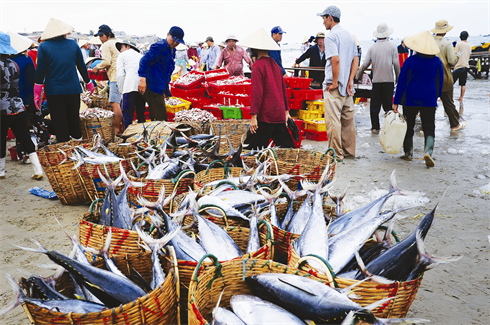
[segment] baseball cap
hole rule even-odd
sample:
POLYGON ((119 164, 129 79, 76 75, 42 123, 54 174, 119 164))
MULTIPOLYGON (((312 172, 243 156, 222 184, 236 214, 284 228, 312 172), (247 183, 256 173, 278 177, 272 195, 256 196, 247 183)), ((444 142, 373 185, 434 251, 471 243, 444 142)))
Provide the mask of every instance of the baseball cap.
POLYGON ((112 29, 107 25, 103 24, 104 25, 99 26, 99 30, 98 31, 94 36, 100 36, 104 34, 105 33, 112 33, 112 29))
POLYGON ((184 33, 184 32, 180 27, 174 26, 170 28, 169 33, 176 42, 183 44, 185 44, 184 39, 183 41, 184 33))
POLYGON ((341 17, 341 12, 339 8, 335 6, 329 6, 321 13, 317 13, 317 16, 324 16, 329 15, 340 19, 341 17))
POLYGON ((281 34, 286 33, 285 30, 284 32, 280 26, 276 26, 272 28, 271 33, 272 34, 278 33, 281 34))

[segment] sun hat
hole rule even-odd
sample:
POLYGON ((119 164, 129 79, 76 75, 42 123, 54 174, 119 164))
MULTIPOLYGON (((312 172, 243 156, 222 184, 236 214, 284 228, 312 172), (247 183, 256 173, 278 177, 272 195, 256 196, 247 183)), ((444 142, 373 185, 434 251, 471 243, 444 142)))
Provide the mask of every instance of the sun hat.
POLYGON ((226 37, 225 42, 226 44, 228 41, 229 40, 233 40, 237 42, 239 42, 239 41, 234 34, 230 34, 226 37))
POLYGON ((18 53, 24 52, 25 51, 33 45, 32 40, 24 36, 8 31, 7 33, 10 37, 10 41, 11 45, 17 52, 18 53))
POLYGON ((373 32, 373 36, 379 39, 385 38, 392 34, 393 32, 393 28, 389 28, 389 27, 386 23, 382 23, 378 25, 376 30, 373 32))
POLYGON ((321 13, 317 13, 317 16, 324 16, 329 15, 340 19, 341 17, 341 12, 339 8, 333 5, 328 7, 321 13))
POLYGON ((89 57, 85 59, 85 63, 86 65, 93 62, 93 61, 98 60, 102 60, 101 58, 95 57, 89 57))
POLYGON ((15 48, 11 46, 10 36, 7 34, 0 31, 0 54, 10 55, 19 53, 18 52, 15 48))
POLYGON ((317 36, 314 38, 315 43, 316 42, 318 38, 325 38, 325 33, 323 32, 319 32, 315 35, 317 36))
POLYGON ((121 51, 121 47, 123 44, 129 46, 137 52, 139 53, 140 51, 137 46, 137 44, 135 40, 131 38, 126 38, 122 41, 119 41, 115 43, 115 45, 118 51, 121 51))
POLYGON ((265 30, 264 28, 260 28, 260 29, 250 36, 245 40, 241 42, 241 45, 250 48, 261 50, 280 50, 279 46, 270 36, 265 30))
POLYGON ((41 40, 45 40, 64 35, 68 34, 74 31, 74 27, 71 26, 57 19, 53 18, 51 18, 46 27, 41 37, 41 40))
POLYGON ((183 41, 184 36, 184 32, 181 28, 177 26, 174 26, 170 28, 169 33, 176 42, 183 44, 185 44, 184 39, 183 41))
POLYGON ((209 41, 214 43, 214 41, 213 37, 209 36, 208 36, 205 41, 206 42, 208 42, 209 41))
POLYGON ((101 42, 99 37, 93 36, 95 37, 93 37, 90 39, 88 41, 89 44, 100 45, 102 45, 102 42, 101 42))
POLYGON ((271 34, 275 34, 277 33, 281 34, 286 33, 280 26, 276 26, 271 29, 271 34))
POLYGON ((305 36, 303 39, 302 43, 301 41, 302 44, 307 43, 309 43, 310 36, 305 36))
POLYGON ((176 65, 172 73, 173 74, 179 73, 181 71, 181 67, 176 65))
POLYGON ((87 44, 88 44, 88 40, 83 39, 79 39, 78 42, 79 47, 81 47, 87 44))
POLYGON ((227 44, 224 43, 226 42, 221 42, 217 45, 222 47, 225 48, 227 47, 227 44))
POLYGON ((404 41, 407 47, 419 53, 430 55, 434 55, 439 54, 440 50, 438 46, 433 37, 429 31, 425 31, 420 33, 406 37, 404 41))
POLYGON ((198 45, 194 42, 193 42, 188 45, 191 47, 198 47, 198 45))
POLYGON ((112 30, 108 25, 104 24, 100 26, 98 32, 93 36, 101 36, 105 34, 106 33, 112 33, 112 30))
POLYGON ((447 20, 443 19, 438 21, 435 23, 435 28, 430 31, 434 33, 437 34, 443 34, 453 29, 453 26, 449 25, 447 20))
POLYGON ((187 48, 188 47, 184 44, 180 43, 176 48, 176 50, 180 51, 182 50, 186 50, 187 48))

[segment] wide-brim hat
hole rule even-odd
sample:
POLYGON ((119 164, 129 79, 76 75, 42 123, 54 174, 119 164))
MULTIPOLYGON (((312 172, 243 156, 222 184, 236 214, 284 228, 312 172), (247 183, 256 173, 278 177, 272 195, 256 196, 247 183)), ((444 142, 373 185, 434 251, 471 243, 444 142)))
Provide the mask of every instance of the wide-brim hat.
POLYGON ((123 44, 129 46, 137 52, 139 53, 140 51, 137 46, 136 42, 132 39, 131 38, 127 38, 121 41, 117 41, 115 44, 116 47, 119 52, 121 51, 121 47, 123 44))
POLYGON ((0 54, 11 55, 16 54, 18 53, 16 49, 11 45, 10 35, 7 34, 0 31, 0 54))
POLYGON ((305 36, 303 39, 302 44, 307 43, 309 43, 310 36, 305 36))
POLYGON ((437 34, 443 34, 453 29, 453 26, 449 25, 447 20, 443 19, 438 21, 437 21, 435 25, 435 28, 430 31, 434 33, 437 34))
POLYGON ((95 57, 89 57, 85 59, 85 63, 86 65, 91 63, 96 60, 102 60, 101 58, 95 57))
POLYGON ((230 40, 233 40, 237 42, 239 42, 239 41, 235 35, 231 34, 227 36, 224 42, 227 43, 229 39, 230 40))
POLYGON ((228 46, 223 42, 221 42, 217 45, 222 47, 224 48, 228 46))
POLYGON ((176 50, 186 50, 188 47, 184 44, 179 43, 179 44, 176 48, 176 50))
POLYGON ((181 67, 176 65, 173 72, 171 73, 174 74, 179 73, 181 71, 181 67))
POLYGON ((415 52, 430 55, 434 55, 439 54, 440 50, 438 46, 433 37, 429 31, 425 31, 420 33, 406 37, 404 40, 405 45, 412 50, 417 51, 415 52))
POLYGON ((199 45, 194 42, 193 42, 188 45, 191 47, 199 47, 197 46, 199 45))
POLYGON ((8 31, 7 33, 10 37, 10 43, 13 48, 18 52, 16 53, 20 53, 25 51, 33 45, 32 40, 24 36, 8 31))
POLYGON ((314 40, 316 43, 318 39, 321 38, 325 38, 325 33, 323 32, 318 32, 315 37, 314 40))
POLYGON ((74 31, 74 27, 71 26, 57 19, 53 18, 51 18, 46 27, 41 37, 41 40, 45 40, 53 38, 59 36, 68 34, 74 31))
POLYGON ((101 42, 99 37, 93 36, 95 37, 93 37, 90 39, 88 41, 89 44, 100 45, 102 45, 102 42, 101 42))
POLYGON ((373 32, 373 36, 380 39, 385 38, 392 34, 393 32, 393 28, 390 28, 386 23, 382 23, 378 25, 376 30, 373 32))
POLYGON ((281 49, 277 43, 271 38, 270 34, 266 32, 264 28, 260 28, 260 29, 243 41, 242 40, 241 45, 250 48, 261 50, 279 50, 281 49))
POLYGON ((88 44, 88 40, 83 39, 79 39, 78 42, 79 47, 81 47, 87 44, 88 44))

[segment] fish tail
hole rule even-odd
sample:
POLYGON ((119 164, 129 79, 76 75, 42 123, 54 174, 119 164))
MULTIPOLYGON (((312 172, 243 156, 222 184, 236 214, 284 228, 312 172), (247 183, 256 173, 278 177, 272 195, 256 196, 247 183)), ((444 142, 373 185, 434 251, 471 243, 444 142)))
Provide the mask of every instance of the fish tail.
POLYGON ((107 234, 106 240, 102 249, 101 252, 106 254, 109 255, 110 246, 111 244, 112 234, 112 230, 110 227, 109 230, 107 234))
POLYGON ((14 244, 11 244, 16 247, 24 250, 33 252, 38 253, 42 253, 47 254, 50 252, 45 248, 37 241, 31 238, 30 240, 38 246, 38 248, 33 248, 25 247, 14 244))
POLYGON ((5 314, 9 312, 21 304, 25 297, 26 297, 24 293, 19 285, 16 281, 10 274, 6 273, 7 279, 10 285, 16 296, 16 298, 8 305, 1 309, 0 310, 0 316, 5 314))

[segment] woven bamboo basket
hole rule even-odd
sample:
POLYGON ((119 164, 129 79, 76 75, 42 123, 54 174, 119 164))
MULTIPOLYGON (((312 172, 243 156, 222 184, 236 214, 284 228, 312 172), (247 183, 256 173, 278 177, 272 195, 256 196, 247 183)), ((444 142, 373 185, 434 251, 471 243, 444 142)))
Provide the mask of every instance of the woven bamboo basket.
MULTIPOLYGON (((382 284, 369 281, 364 281, 354 288, 355 294, 361 298, 353 300, 362 306, 366 306, 386 298, 395 297, 381 306, 372 311, 377 317, 384 318, 405 318, 415 298, 422 281, 423 275, 411 281, 401 282, 397 281, 391 284, 382 284)), ((303 270, 336 287, 346 288, 360 281, 358 280, 336 277, 327 262, 321 259, 310 256, 300 258, 291 244, 290 249, 291 258, 288 265, 295 268, 303 270), (315 260, 321 265, 325 265, 325 269, 319 270, 308 264, 307 260, 315 260)))
MULTIPOLYGON (((265 221, 259 221, 258 226, 260 231, 259 234, 261 246, 258 251, 243 255, 243 258, 248 258, 271 259, 274 253, 273 240, 273 235, 270 224, 265 221)), ((181 312, 182 319, 187 319, 187 310, 185 307, 187 304, 187 296, 186 296, 193 273, 199 262, 196 262, 178 260, 179 273, 180 277, 180 290, 182 294, 181 303, 181 312)), ((243 252, 246 252, 249 235, 249 228, 237 226, 232 226, 223 228, 237 244, 243 252)), ((213 264, 210 262, 204 262, 200 264, 200 269, 203 270, 213 264)), ((190 224, 192 218, 186 218, 183 224, 190 224)), ((200 212, 202 216, 202 209, 200 212)))
MULTIPOLYGON (((166 140, 172 132, 172 128, 177 128, 184 129, 190 126, 191 130, 184 132, 185 134, 190 135, 195 134, 202 133, 203 127, 201 124, 188 122, 184 123, 176 122, 152 121, 150 122, 134 124, 129 125, 124 132, 123 135, 126 136, 134 134, 134 135, 128 138, 127 142, 132 142, 142 136, 146 129, 150 141, 159 144, 166 140)), ((204 130, 209 130, 205 125, 204 130)))
POLYGON ((97 95, 92 95, 91 108, 96 108, 109 109, 109 101, 108 97, 97 95))
MULTIPOLYGON (((145 252, 145 250, 140 246, 141 240, 136 230, 122 229, 108 226, 104 226, 98 223, 100 216, 99 212, 91 212, 83 213, 79 220, 79 241, 81 245, 99 250, 103 249, 108 232, 112 231, 111 244, 109 254, 110 257, 122 254, 132 254, 145 252)), ((91 260, 97 258, 90 253, 86 252, 87 257, 91 260)))
MULTIPOLYGON (((128 175, 129 179, 133 181, 145 183, 145 187, 130 187, 128 190, 128 202, 131 207, 140 207, 137 200, 139 196, 151 202, 156 202, 163 186, 165 189, 165 197, 172 195, 175 191, 176 196, 182 194, 194 189, 194 185, 195 173, 190 170, 184 170, 177 177, 170 179, 148 180, 144 178, 136 178, 133 171, 129 172, 128 175)), ((170 205, 163 208, 166 212, 170 211, 170 205)))
POLYGON ((225 163, 221 161, 214 161, 209 164, 207 169, 196 174, 195 181, 195 186, 196 190, 200 190, 201 195, 207 194, 217 187, 216 186, 212 186, 206 185, 212 182, 219 180, 225 180, 229 177, 238 177, 245 171, 241 168, 237 167, 225 167, 225 163), (217 164, 221 164, 221 166, 217 166, 217 168, 212 168, 217 164))
POLYGON ((223 263, 219 263, 214 256, 206 256, 214 259, 214 265, 202 270, 197 266, 194 272, 190 284, 188 298, 188 308, 189 312, 188 319, 190 325, 199 325, 210 324, 212 320, 212 311, 216 306, 221 293, 224 289, 220 304, 221 307, 230 308, 230 300, 232 296, 240 294, 252 294, 245 281, 246 276, 247 277, 259 274, 268 273, 280 273, 295 274, 311 278, 319 281, 324 282, 313 275, 301 270, 294 269, 282 264, 269 260, 245 258, 241 259, 235 259, 231 261, 223 263))
POLYGON ((69 205, 86 204, 92 201, 88 192, 88 186, 91 182, 90 179, 82 175, 78 169, 72 170, 76 163, 67 157, 73 153, 73 146, 80 145, 89 145, 80 141, 72 141, 46 146, 39 149, 37 153, 44 172, 53 190, 60 200, 62 204, 69 205))
POLYGON ((210 129, 213 134, 220 136, 219 142, 220 140, 219 154, 222 155, 228 153, 230 150, 230 142, 235 151, 240 145, 242 141, 242 136, 244 136, 243 141, 245 138, 250 124, 250 120, 224 120, 222 121, 215 121, 210 123, 210 129), (227 136, 230 141, 228 143, 227 136))
POLYGON ((114 126, 115 120, 115 114, 109 117, 103 118, 96 117, 93 113, 86 116, 91 118, 80 118, 80 122, 82 134, 82 138, 85 140, 91 140, 95 134, 99 134, 106 143, 114 142, 115 132, 114 126))
MULTIPOLYGON (((136 167, 138 160, 136 156, 137 147, 129 146, 120 146, 116 144, 112 144, 108 146, 109 150, 121 158, 125 158, 122 161, 118 162, 102 164, 83 164, 79 167, 81 175, 90 180, 87 184, 87 187, 89 195, 92 200, 105 197, 106 188, 99 175, 98 169, 104 177, 114 179, 120 176, 120 164, 122 165, 125 172, 128 173, 132 170, 131 160, 136 167)), ((125 186, 121 184, 116 190, 116 194, 125 186)))
MULTIPOLYGON (((29 303, 23 303, 22 305, 31 324, 147 324, 180 324, 180 308, 179 301, 180 297, 179 276, 174 249, 169 246, 168 253, 171 258, 161 258, 161 264, 167 276, 163 284, 146 295, 134 301, 118 307, 95 313, 88 313, 84 314, 72 313, 67 314, 41 308, 29 303)), ((119 255, 114 258, 115 263, 123 274, 129 274, 129 270, 135 269, 150 283, 152 272, 152 266, 151 253, 139 254, 119 255)), ((57 285, 57 290, 66 296, 74 298, 73 286, 69 275, 66 271, 57 285)), ((96 267, 105 268, 103 260, 99 260, 93 263, 96 267)), ((30 290, 26 290, 28 295, 30 290)))

